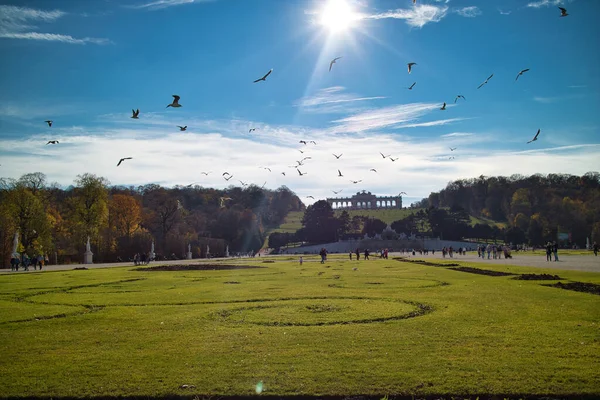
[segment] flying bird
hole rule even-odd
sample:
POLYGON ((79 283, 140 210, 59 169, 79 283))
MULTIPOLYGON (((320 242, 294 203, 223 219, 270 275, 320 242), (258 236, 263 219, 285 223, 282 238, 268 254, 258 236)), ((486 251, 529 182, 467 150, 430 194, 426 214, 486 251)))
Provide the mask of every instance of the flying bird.
POLYGON ((451 150, 449 151, 453 151, 457 149, 456 147, 454 148, 450 148, 452 147, 448 148, 451 150))
POLYGON ((256 83, 260 81, 266 81, 266 78, 272 73, 273 69, 270 69, 269 72, 266 73, 263 77, 258 79, 253 82, 254 83, 256 83))
POLYGON ((185 186, 187 187, 185 188, 190 188, 194 185, 199 183, 201 182, 194 182, 185 186))
POLYGON ((442 108, 441 106, 440 110, 446 110, 446 103, 444 102, 442 108))
POLYGON ((43 121, 47 123, 49 127, 51 127, 53 122, 52 120, 45 120, 47 121, 43 121))
POLYGON ((307 144, 307 142, 303 140, 300 140, 299 143, 301 143, 305 145, 307 144))
POLYGON ((256 128, 250 128, 248 132, 250 133, 256 131, 256 128))
POLYGON ((232 175, 230 173, 226 172, 225 172, 221 175, 223 176, 228 175, 232 175))
POLYGON ((308 156, 309 157, 305 157, 300 161, 304 162, 306 160, 312 159, 312 157, 308 156))
POLYGON ((313 140, 312 140, 309 142, 315 145, 318 144, 313 140))
POLYGON ((454 103, 456 103, 459 98, 463 98, 461 99, 466 100, 466 99, 462 94, 461 96, 460 94, 456 96, 454 103))
POLYGON ((286 176, 285 172, 281 172, 282 175, 285 176, 286 176))
POLYGON ((488 81, 492 78, 494 74, 492 73, 482 84, 481 83, 477 89, 479 89, 484 86, 484 85, 488 83, 488 81))
POLYGON ((117 167, 120 166, 123 161, 128 160, 133 158, 131 157, 124 157, 126 158, 121 158, 118 163, 117 166, 117 167))
POLYGON ((411 90, 412 90, 414 86, 415 86, 417 82, 414 82, 411 86, 406 89, 411 90))
POLYGON ((308 197, 306 198, 314 199, 314 197, 310 195, 305 197, 308 197))
POLYGON ((390 156, 390 160, 393 162, 397 161, 399 158, 395 158, 395 159, 391 157, 390 156))
POLYGON ((340 170, 338 168, 338 177, 343 177, 343 176, 340 170))
POLYGON ((272 172, 270 168, 268 167, 262 167, 260 168, 270 171, 268 172, 272 172))
POLYGON ((389 155, 387 156, 380 152, 380 154, 382 157, 382 158, 386 159, 384 158, 391 156, 389 155))
POLYGON ((298 149, 299 152, 303 154, 305 152, 302 150, 298 149))
POLYGON ((404 195, 402 194, 407 195, 407 193, 405 192, 400 192, 399 195, 404 195))
POLYGON ((337 195, 338 194, 344 190, 342 189, 338 191, 336 191, 332 190, 333 193, 337 195))
POLYGON ((298 161, 297 159, 296 161, 298 165, 293 167, 296 168, 303 165, 303 161, 305 160, 298 161))
POLYGON ((456 157, 453 156, 449 157, 449 160, 456 159, 454 158, 456 157))
POLYGON ((208 171, 210 172, 202 172, 200 173, 207 176, 213 171, 208 171))
POLYGON ((297 172, 298 172, 300 176, 306 175, 308 173, 302 173, 297 167, 297 172))
POLYGON ((138 118, 140 111, 139 109, 135 110, 132 109, 132 116, 129 118, 136 119, 140 119, 138 118))
POLYGON ((179 104, 180 96, 176 95, 172 95, 173 99, 174 98, 173 102, 166 107, 166 108, 171 107, 177 108, 182 106, 179 104))
POLYGON ((239 181, 242 186, 247 186, 247 183, 244 182, 240 180, 241 181, 239 181))
POLYGON ((536 134, 533 139, 527 142, 528 145, 530 143, 538 140, 538 137, 541 131, 541 129, 538 129, 537 133, 536 134))
POLYGON ((531 69, 524 69, 520 71, 516 77, 515 81, 517 81, 521 75, 525 74, 524 73, 529 71, 531 69))
POLYGON ((187 126, 179 126, 177 127, 181 130, 179 131, 185 131, 187 130, 187 126))
POLYGON ((372 171, 376 173, 377 173, 377 170, 373 168, 369 170, 372 171))
POLYGON ((233 175, 229 175, 228 177, 224 177, 225 180, 228 181, 233 178, 233 175))
POLYGON ((339 159, 343 154, 344 153, 340 154, 339 156, 335 154, 331 154, 335 157, 337 158, 335 159, 339 159))
POLYGON ((357 184, 361 182, 362 182, 362 180, 354 181, 355 180, 350 180, 350 182, 354 183, 352 184, 357 184))
POLYGON ((414 65, 418 65, 416 63, 412 62, 407 64, 408 68, 408 73, 410 74, 412 70, 412 66, 414 65))
POLYGON ((46 145, 51 144, 59 144, 59 141, 57 140, 51 140, 49 141, 48 141, 46 145))
POLYGON ((570 14, 568 14, 566 9, 562 7, 557 7, 560 9, 561 13, 560 17, 565 17, 569 15, 570 14))
POLYGON ((333 59, 330 63, 329 72, 331 71, 333 64, 335 64, 337 60, 341 59, 343 57, 337 57, 333 59))

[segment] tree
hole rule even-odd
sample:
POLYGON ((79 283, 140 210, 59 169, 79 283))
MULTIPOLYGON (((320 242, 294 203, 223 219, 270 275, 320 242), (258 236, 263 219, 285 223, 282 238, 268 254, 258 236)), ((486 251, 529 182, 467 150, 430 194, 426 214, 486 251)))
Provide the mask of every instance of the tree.
POLYGON ((323 200, 320 200, 307 208, 303 217, 302 222, 305 229, 304 234, 309 242, 314 243, 323 243, 335 241, 338 228, 338 220, 334 217, 334 213, 329 203, 323 200))
POLYGON ((50 232, 50 227, 47 216, 42 203, 30 190, 22 186, 19 186, 10 192, 7 198, 8 208, 8 212, 19 232, 20 242, 27 253, 31 256, 44 253, 50 251, 52 242, 50 232))
POLYGON ((127 195, 117 194, 112 196, 109 202, 109 217, 111 228, 114 228, 119 238, 120 237, 127 237, 128 239, 132 236, 134 232, 138 230, 141 222, 141 208, 139 203, 133 196, 127 195))
POLYGON ((375 236, 376 234, 380 234, 387 226, 388 225, 384 222, 378 219, 374 218, 368 218, 365 222, 363 228, 362 235, 366 234, 370 236, 371 237, 375 236))
POLYGON ((108 213, 107 201, 108 199, 108 193, 107 186, 111 183, 103 177, 98 177, 93 174, 86 173, 78 176, 75 180, 75 187, 73 191, 73 196, 70 200, 72 222, 75 224, 76 235, 79 242, 85 243, 86 237, 97 238, 101 228, 106 225, 108 213))
POLYGON ((505 233, 505 241, 512 244, 516 245, 517 244, 522 244, 526 242, 526 235, 524 231, 520 228, 518 227, 510 227, 505 233))
POLYGON ((167 236, 171 231, 180 219, 179 211, 181 207, 180 202, 169 194, 165 188, 158 188, 147 193, 144 197, 144 201, 147 205, 144 223, 159 241, 161 251, 166 251, 167 236))
POLYGON ((351 228, 351 222, 349 214, 346 210, 343 210, 339 217, 338 218, 338 237, 343 235, 349 232, 351 228))

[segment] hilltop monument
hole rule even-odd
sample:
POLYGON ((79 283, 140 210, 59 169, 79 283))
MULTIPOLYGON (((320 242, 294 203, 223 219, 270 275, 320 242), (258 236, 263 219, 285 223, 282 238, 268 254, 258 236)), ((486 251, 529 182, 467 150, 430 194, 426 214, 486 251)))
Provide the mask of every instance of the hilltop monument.
POLYGON ((402 195, 394 196, 377 196, 364 190, 350 197, 338 198, 327 198, 326 201, 330 204, 333 209, 350 209, 354 210, 361 209, 402 209, 402 195))

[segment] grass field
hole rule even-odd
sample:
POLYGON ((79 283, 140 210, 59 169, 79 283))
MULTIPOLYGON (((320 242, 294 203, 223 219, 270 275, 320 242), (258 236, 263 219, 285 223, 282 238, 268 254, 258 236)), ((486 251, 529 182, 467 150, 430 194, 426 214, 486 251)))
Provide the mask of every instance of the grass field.
POLYGON ((268 243, 269 235, 274 232, 289 233, 295 233, 299 229, 303 227, 301 222, 305 211, 291 211, 285 218, 283 223, 278 226, 277 228, 270 230, 266 233, 265 241, 262 248, 268 248, 268 243))
MULTIPOLYGON (((226 264, 248 265, 262 268, 229 270, 137 271, 130 267, 26 274, 0 275, 0 397, 201 396, 252 395, 258 382, 263 381, 264 395, 352 395, 455 396, 475 399, 475 395, 514 398, 535 395, 577 395, 600 396, 600 296, 545 286, 557 281, 522 281, 509 276, 488 276, 394 260, 348 261, 343 256, 331 258, 324 266, 308 256, 301 267, 295 257, 230 261, 226 264)), ((461 262, 471 267, 514 273, 560 274, 561 281, 600 283, 600 274, 461 262)))

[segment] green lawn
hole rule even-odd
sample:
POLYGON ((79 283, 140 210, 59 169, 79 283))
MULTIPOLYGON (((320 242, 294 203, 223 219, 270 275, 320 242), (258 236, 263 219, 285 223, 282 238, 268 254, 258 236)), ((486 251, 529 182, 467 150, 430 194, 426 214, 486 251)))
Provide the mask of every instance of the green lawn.
POLYGON ((279 227, 272 229, 267 232, 263 248, 268 248, 268 243, 269 235, 274 232, 289 233, 294 233, 303 226, 301 222, 305 211, 291 211, 285 218, 283 223, 279 225, 279 227))
MULTIPOLYGON (((450 396, 501 395, 505 397, 570 394, 600 396, 600 296, 543 286, 547 281, 518 281, 509 276, 487 276, 393 260, 347 261, 345 256, 334 256, 323 266, 309 255, 301 267, 295 257, 277 258, 272 264, 263 259, 227 261, 263 267, 258 269, 200 271, 144 272, 124 268, 0 275, 0 397, 63 397, 138 396, 142 397, 252 395, 257 382, 263 381, 263 395, 358 395, 450 396), (185 384, 196 388, 180 389, 185 384)), ((464 263, 469 266, 515 273, 551 273, 572 281, 600 283, 600 274, 464 263)))

